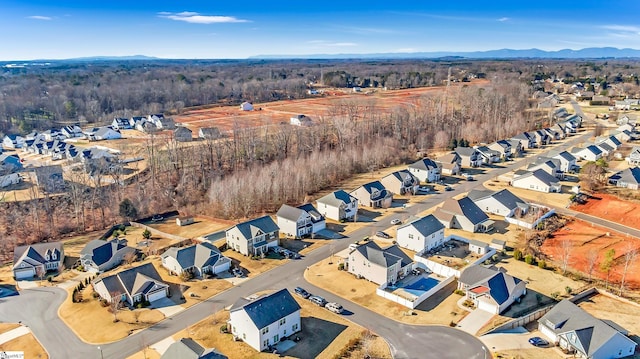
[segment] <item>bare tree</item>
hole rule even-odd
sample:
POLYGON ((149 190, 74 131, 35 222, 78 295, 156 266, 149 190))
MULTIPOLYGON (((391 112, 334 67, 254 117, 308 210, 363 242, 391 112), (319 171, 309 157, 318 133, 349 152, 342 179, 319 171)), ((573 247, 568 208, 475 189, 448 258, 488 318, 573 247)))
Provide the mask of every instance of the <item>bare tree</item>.
POLYGON ((622 295, 624 288, 627 273, 630 268, 635 262, 638 252, 637 248, 633 246, 633 243, 629 241, 626 245, 624 257, 624 263, 621 280, 619 294, 622 295))
POLYGON ((41 266, 36 266, 35 268, 35 272, 37 279, 38 277, 41 282, 46 274, 46 270, 41 266))
POLYGON ((114 323, 119 321, 117 317, 118 310, 121 308, 122 304, 122 293, 118 291, 114 291, 116 292, 110 292, 110 295, 111 299, 109 303, 109 308, 111 312, 114 316, 114 323))
POLYGON ((365 330, 364 329, 361 340, 362 346, 364 353, 364 357, 367 358, 371 358, 374 344, 375 340, 375 336, 369 329, 365 330))
POLYGON ((562 275, 566 274, 567 269, 572 252, 573 248, 573 247, 572 243, 567 239, 565 239, 561 241, 560 253, 560 257, 562 266, 562 275))
POLYGON ((129 251, 131 252, 128 252, 124 255, 123 260, 128 266, 131 266, 133 262, 135 262, 137 256, 135 252, 133 251, 129 251))
POLYGON ((595 250, 591 249, 587 254, 586 256, 587 264, 587 273, 589 277, 589 281, 591 284, 592 280, 592 275, 593 271, 595 268, 599 258, 599 253, 595 250))

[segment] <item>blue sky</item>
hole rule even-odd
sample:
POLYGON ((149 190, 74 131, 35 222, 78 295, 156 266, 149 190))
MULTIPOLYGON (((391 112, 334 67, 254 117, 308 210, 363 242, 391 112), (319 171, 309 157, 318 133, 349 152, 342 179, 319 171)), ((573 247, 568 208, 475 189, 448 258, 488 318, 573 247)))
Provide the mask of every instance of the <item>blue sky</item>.
POLYGON ((640 49, 640 0, 619 1, 531 1, 505 0, 485 1, 400 0, 390 1, 331 0, 315 1, 228 1, 216 0, 200 1, 128 0, 97 1, 43 0, 0 0, 0 60, 57 59, 90 56, 120 56, 140 54, 165 58, 244 58, 255 55, 274 54, 320 54, 491 50, 500 48, 557 50, 566 48, 577 49, 588 47, 626 47, 640 49))

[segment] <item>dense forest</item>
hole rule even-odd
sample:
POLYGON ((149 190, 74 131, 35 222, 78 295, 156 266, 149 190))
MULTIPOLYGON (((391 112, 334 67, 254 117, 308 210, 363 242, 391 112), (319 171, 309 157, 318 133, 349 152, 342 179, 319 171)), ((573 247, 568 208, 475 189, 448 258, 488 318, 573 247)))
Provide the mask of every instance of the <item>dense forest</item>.
MULTIPOLYGON (((0 81, 0 130, 7 132, 25 132, 66 122, 107 123, 115 116, 127 116, 157 112, 176 113, 190 106, 238 103, 245 100, 264 101, 306 97, 309 86, 319 82, 335 87, 376 86, 398 88, 441 85, 450 70, 454 81, 464 81, 474 77, 485 77, 490 81, 484 86, 460 86, 426 95, 412 103, 398 106, 389 113, 380 113, 370 100, 345 100, 326 110, 331 114, 309 129, 286 125, 234 130, 231 137, 185 145, 150 135, 145 145, 148 168, 129 182, 114 186, 113 181, 102 180, 99 171, 90 184, 82 176, 68 179, 68 191, 63 195, 39 198, 36 192, 30 201, 4 202, 0 210, 0 255, 8 254, 15 244, 57 238, 66 233, 75 233, 102 228, 127 219, 119 209, 124 198, 133 202, 137 218, 173 208, 189 215, 201 214, 238 219, 276 210, 283 203, 297 204, 313 199, 315 193, 357 173, 415 160, 419 154, 447 147, 451 140, 463 138, 472 144, 504 138, 541 125, 532 109, 531 94, 549 84, 540 80, 551 78, 569 82, 574 81, 620 83, 632 91, 637 89, 639 64, 621 61, 578 62, 560 61, 432 61, 428 60, 382 61, 341 61, 146 61, 90 63, 66 63, 18 68, 4 68, 0 81)), ((103 177, 115 176, 105 171, 103 177)))

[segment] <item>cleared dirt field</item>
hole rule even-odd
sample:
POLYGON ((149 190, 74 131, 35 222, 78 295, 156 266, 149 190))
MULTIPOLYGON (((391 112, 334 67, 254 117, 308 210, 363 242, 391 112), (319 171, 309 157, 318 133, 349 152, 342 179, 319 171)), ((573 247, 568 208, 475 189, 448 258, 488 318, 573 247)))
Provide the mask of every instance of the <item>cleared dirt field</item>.
POLYGON ((194 238, 202 236, 226 229, 234 225, 236 222, 224 220, 200 217, 194 217, 194 223, 186 226, 178 226, 175 219, 179 216, 171 216, 165 218, 161 221, 150 223, 144 223, 152 228, 162 231, 162 232, 187 238, 194 238))
MULTIPOLYGON (((289 100, 266 103, 258 103, 254 104, 255 111, 242 111, 238 105, 192 110, 180 115, 175 117, 176 122, 182 123, 191 128, 196 133, 201 127, 218 127, 221 132, 232 130, 236 126, 240 128, 256 127, 284 123, 289 123, 289 118, 298 114, 305 114, 316 120, 325 115, 330 107, 343 101, 360 101, 374 107, 376 113, 386 113, 396 106, 413 103, 425 94, 443 91, 443 86, 434 87, 381 91, 377 89, 370 94, 360 93, 346 93, 345 90, 325 91, 325 95, 313 98, 297 100, 289 100)), ((473 82, 464 84, 456 83, 451 86, 486 85, 488 80, 474 80, 473 82)))
POLYGON ((640 229, 640 203, 630 200, 622 200, 611 195, 607 194, 596 194, 584 204, 574 204, 571 209, 602 218, 631 227, 638 229, 640 229))
MULTIPOLYGON (((596 251, 598 255, 597 263, 593 272, 594 277, 606 280, 607 274, 601 270, 600 265, 605 258, 605 253, 611 249, 615 249, 615 258, 610 274, 609 280, 614 283, 620 280, 623 270, 625 253, 631 249, 640 250, 640 239, 626 236, 579 220, 574 220, 558 231, 554 233, 553 238, 547 239, 542 246, 542 251, 554 261, 556 265, 560 265, 563 241, 568 241, 571 248, 568 266, 572 269, 587 273, 588 255, 591 251, 596 251)), ((628 288, 640 288, 640 274, 638 265, 635 260, 629 267, 626 280, 628 288)))

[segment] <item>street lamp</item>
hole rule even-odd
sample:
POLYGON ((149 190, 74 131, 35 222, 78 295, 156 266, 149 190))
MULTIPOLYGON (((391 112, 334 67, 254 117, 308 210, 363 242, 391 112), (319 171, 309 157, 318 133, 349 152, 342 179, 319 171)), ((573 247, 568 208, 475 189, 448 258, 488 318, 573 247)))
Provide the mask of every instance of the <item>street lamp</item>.
POLYGON ((100 355, 101 359, 104 359, 102 349, 99 345, 97 348, 100 352, 100 355))

